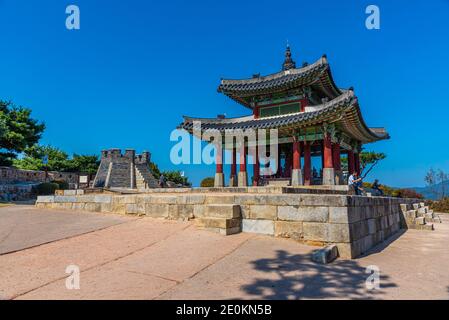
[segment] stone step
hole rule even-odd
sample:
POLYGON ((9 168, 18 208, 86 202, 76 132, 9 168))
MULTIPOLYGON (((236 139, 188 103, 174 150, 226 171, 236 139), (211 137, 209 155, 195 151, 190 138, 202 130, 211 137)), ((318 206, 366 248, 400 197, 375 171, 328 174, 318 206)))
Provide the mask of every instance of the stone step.
POLYGON ((426 224, 425 219, 424 217, 419 217, 415 218, 415 224, 418 225, 424 225, 426 224))
POLYGON ((281 179, 279 180, 269 180, 268 183, 269 186, 281 186, 285 187, 290 185, 290 180, 286 179, 281 179))
POLYGON ((152 174, 149 168, 146 164, 139 164, 135 166, 136 170, 136 185, 138 189, 152 188, 156 188, 158 187, 158 183, 157 181, 152 174))
POLYGON ((215 218, 225 218, 229 219, 236 218, 241 218, 241 214, 240 205, 232 204, 209 204, 205 205, 205 215, 206 217, 215 218))
POLYGON ((436 223, 442 223, 442 221, 440 217, 441 216, 435 215, 434 216, 434 217, 428 219, 427 217, 426 220, 426 221, 436 223))
POLYGON ((427 213, 427 209, 424 207, 422 207, 417 210, 418 214, 423 215, 425 215, 427 213))
POLYGON ((408 210, 406 213, 407 218, 415 219, 418 215, 417 216, 417 211, 415 210, 408 210))
POLYGON ((241 232, 241 219, 214 218, 208 217, 203 218, 196 218, 193 220, 198 227, 203 228, 207 230, 217 232, 224 235, 228 235, 237 233, 241 232))
POLYGON ((433 219, 435 216, 433 212, 429 212, 427 213, 426 213, 424 217, 425 217, 426 220, 431 219, 433 219))
POLYGON ((420 224, 413 224, 408 226, 409 229, 423 230, 432 231, 434 230, 434 225, 432 224, 418 225, 420 224))

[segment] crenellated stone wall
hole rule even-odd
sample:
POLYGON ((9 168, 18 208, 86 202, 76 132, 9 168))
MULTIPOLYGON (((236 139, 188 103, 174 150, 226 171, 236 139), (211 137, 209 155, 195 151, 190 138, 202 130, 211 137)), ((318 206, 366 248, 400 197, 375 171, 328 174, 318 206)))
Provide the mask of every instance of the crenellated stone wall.
POLYGON ((155 218, 192 220, 200 227, 219 232, 226 235, 241 232, 252 232, 293 239, 303 243, 322 246, 335 243, 342 258, 354 258, 361 255, 377 244, 389 238, 401 228, 405 228, 400 204, 411 205, 415 200, 380 197, 368 197, 347 195, 266 193, 255 194, 249 193, 200 193, 188 192, 166 193, 140 193, 131 195, 113 194, 79 194, 83 191, 67 191, 64 195, 58 196, 38 197, 37 207, 48 208, 70 209, 144 215, 155 218))

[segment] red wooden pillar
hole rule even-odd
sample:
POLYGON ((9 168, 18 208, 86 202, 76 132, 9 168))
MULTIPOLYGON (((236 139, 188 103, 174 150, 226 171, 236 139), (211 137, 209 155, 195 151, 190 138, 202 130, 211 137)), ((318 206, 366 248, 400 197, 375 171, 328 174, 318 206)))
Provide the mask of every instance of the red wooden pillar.
POLYGON ((359 153, 355 153, 354 156, 354 160, 355 170, 359 176, 361 174, 360 169, 360 155, 359 153))
POLYGON ((217 144, 216 151, 216 173, 223 173, 223 150, 222 146, 218 146, 217 144))
POLYGON ((323 148, 323 155, 324 161, 323 168, 334 168, 332 152, 332 144, 330 135, 326 135, 324 139, 323 148))
POLYGON ((217 145, 216 146, 216 170, 214 182, 214 186, 217 187, 224 187, 224 183, 223 166, 223 148, 221 144, 217 145))
POLYGON ((293 145, 293 169, 301 169, 301 160, 300 162, 301 157, 300 146, 300 142, 296 140, 294 140, 293 145))
POLYGON ((336 180, 333 157, 333 144, 331 140, 331 136, 329 134, 325 134, 325 136, 323 142, 323 158, 324 164, 322 178, 322 184, 325 185, 335 185, 336 181, 336 180))
POLYGON ((298 137, 293 137, 293 144, 292 148, 293 150, 291 159, 293 166, 291 172, 291 184, 292 186, 296 186, 303 185, 303 181, 301 169, 301 148, 300 143, 297 138, 298 137))
POLYGON ((232 151, 232 155, 231 172, 231 177, 235 177, 236 175, 236 148, 233 148, 232 151))
POLYGON ((322 169, 326 168, 325 167, 324 158, 324 141, 321 141, 320 147, 321 149, 321 155, 322 169))
POLYGON ((253 186, 258 186, 259 182, 260 170, 260 166, 258 154, 258 147, 256 143, 254 158, 253 171, 253 186))
POLYGON ((341 171, 341 165, 340 148, 340 144, 338 143, 334 143, 333 146, 332 150, 333 152, 333 162, 335 170, 340 171, 341 171))
POLYGON ((240 148, 240 170, 238 174, 238 186, 240 187, 244 187, 248 186, 248 182, 246 166, 246 157, 247 149, 243 143, 242 146, 240 148))
POLYGON ((280 176, 281 178, 283 174, 282 169, 281 157, 282 153, 281 148, 281 144, 279 144, 278 147, 277 170, 279 178, 280 176))
POLYGON ((349 150, 347 155, 348 161, 348 171, 349 175, 352 175, 354 173, 355 169, 355 161, 354 152, 351 150, 349 150))
POLYGON ((335 172, 335 184, 339 185, 344 183, 343 182, 343 177, 341 167, 341 161, 340 144, 338 143, 334 143, 333 146, 332 150, 333 154, 333 161, 335 172))
POLYGON ((246 148, 243 144, 240 149, 240 172, 246 172, 246 148))
POLYGON ((305 142, 304 145, 304 185, 310 185, 312 184, 311 175, 311 147, 310 142, 305 142))

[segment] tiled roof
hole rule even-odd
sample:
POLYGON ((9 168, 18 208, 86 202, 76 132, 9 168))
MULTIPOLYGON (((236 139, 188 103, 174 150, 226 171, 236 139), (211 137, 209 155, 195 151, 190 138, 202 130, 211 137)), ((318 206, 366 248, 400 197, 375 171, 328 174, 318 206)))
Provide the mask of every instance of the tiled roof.
POLYGON ((363 142, 372 142, 378 140, 390 138, 384 129, 378 128, 372 130, 368 128, 362 118, 357 100, 352 90, 348 90, 336 98, 319 106, 315 106, 315 111, 295 113, 270 117, 256 118, 253 115, 244 117, 219 119, 196 118, 184 116, 184 121, 179 127, 193 133, 194 122, 201 122, 201 130, 214 129, 222 131, 232 129, 246 129, 297 128, 301 128, 325 122, 339 121, 345 129, 353 134, 353 136, 363 142))
POLYGON ((325 56, 324 56, 314 63, 301 68, 294 68, 286 70, 266 76, 261 76, 248 79, 236 80, 229 80, 223 79, 218 87, 218 91, 223 93, 240 102, 246 104, 240 98, 269 92, 273 92, 305 85, 309 85, 317 83, 322 86, 328 86, 332 94, 331 99, 342 93, 336 86, 333 81, 329 65, 325 56))

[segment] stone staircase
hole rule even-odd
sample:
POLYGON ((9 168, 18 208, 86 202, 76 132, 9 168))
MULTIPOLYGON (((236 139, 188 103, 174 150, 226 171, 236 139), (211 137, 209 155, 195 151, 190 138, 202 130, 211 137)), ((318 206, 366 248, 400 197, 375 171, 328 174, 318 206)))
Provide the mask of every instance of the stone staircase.
POLYGON ((136 181, 136 185, 137 189, 142 189, 157 188, 158 186, 158 182, 153 175, 150 170, 147 164, 136 164, 135 167, 136 181))
POLYGON ((422 203, 414 203, 411 207, 406 204, 401 204, 401 209, 407 228, 412 229, 430 230, 434 230, 434 226, 433 223, 442 223, 441 218, 431 210, 430 210, 428 206, 425 206, 425 203, 421 202, 422 203))
POLYGON ((270 186, 276 186, 285 187, 290 185, 290 179, 268 179, 267 181, 267 185, 270 186))
POLYGON ((206 229, 210 231, 218 232, 224 235, 228 235, 237 233, 241 232, 241 227, 242 221, 241 210, 240 205, 232 204, 206 204, 202 209, 199 217, 194 219, 197 226, 206 229))
POLYGON ((112 163, 111 174, 110 172, 108 186, 109 187, 131 186, 130 170, 132 169, 128 163, 112 163))

